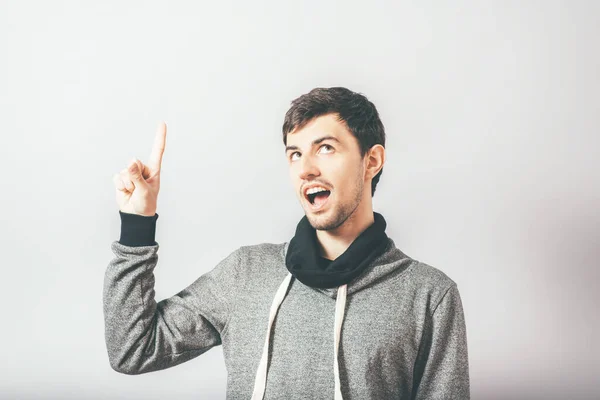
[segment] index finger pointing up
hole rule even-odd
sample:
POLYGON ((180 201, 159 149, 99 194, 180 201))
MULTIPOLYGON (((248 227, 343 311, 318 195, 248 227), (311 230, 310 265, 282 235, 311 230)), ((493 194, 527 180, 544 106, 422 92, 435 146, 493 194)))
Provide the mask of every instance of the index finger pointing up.
POLYGON ((149 161, 149 165, 153 170, 160 171, 161 168, 162 158, 164 152, 166 140, 166 124, 163 122, 161 122, 158 127, 156 133, 153 147, 151 155, 149 161))

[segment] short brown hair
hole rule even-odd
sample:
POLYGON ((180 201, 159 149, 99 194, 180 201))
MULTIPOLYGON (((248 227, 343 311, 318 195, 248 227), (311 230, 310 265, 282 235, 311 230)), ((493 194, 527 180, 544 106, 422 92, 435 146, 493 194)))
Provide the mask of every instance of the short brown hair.
MULTIPOLYGON (((339 120, 344 122, 346 126, 359 143, 361 157, 364 157, 368 150, 375 144, 379 144, 385 147, 385 131, 377 110, 374 104, 366 98, 363 94, 355 92, 343 87, 331 87, 329 88, 314 88, 308 93, 300 96, 292 101, 290 109, 286 112, 282 129, 284 145, 287 145, 287 134, 297 129, 301 129, 314 118, 331 113, 337 114, 339 120)), ((383 170, 383 166, 376 176, 372 178, 371 191, 373 197, 376 187, 383 170)))

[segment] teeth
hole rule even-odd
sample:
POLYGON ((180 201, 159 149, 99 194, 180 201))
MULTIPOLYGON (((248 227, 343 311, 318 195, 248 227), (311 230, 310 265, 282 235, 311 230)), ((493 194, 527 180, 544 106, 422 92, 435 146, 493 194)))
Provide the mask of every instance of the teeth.
POLYGON ((307 195, 310 194, 316 193, 322 191, 326 191, 327 189, 320 187, 315 187, 307 190, 306 193, 307 195))

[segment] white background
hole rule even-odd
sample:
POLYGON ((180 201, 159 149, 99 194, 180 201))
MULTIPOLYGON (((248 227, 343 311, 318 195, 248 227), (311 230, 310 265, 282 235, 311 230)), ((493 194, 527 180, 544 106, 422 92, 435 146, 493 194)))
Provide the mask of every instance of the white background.
POLYGON ((405 253, 443 271, 457 282, 465 308, 473 399, 589 399, 600 398, 599 303, 600 106, 599 3, 594 1, 310 2, 86 1, 5 1, 0 2, 1 248, 0 399, 225 399, 226 371, 220 346, 176 368, 137 376, 120 375, 109 367, 104 340, 102 289, 104 271, 112 256, 109 245, 119 237, 120 223, 112 179, 134 156, 147 162, 159 120, 168 125, 158 209, 157 240, 161 246, 156 274, 156 301, 175 294, 241 245, 290 240, 303 213, 290 183, 280 129, 291 100, 315 87, 343 86, 366 95, 377 107, 387 132, 385 167, 373 203, 388 222, 387 233, 405 253))

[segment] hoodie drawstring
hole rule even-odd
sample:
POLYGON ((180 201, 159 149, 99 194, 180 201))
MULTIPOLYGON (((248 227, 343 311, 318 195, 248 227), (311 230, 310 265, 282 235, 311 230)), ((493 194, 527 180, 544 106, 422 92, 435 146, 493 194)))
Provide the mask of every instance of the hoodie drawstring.
POLYGON ((344 316, 347 289, 347 285, 345 284, 338 288, 336 299, 335 321, 334 342, 334 365, 335 387, 335 400, 343 400, 340 384, 339 371, 338 350, 340 341, 341 329, 344 316))
MULTIPOLYGON (((278 289, 274 298, 271 306, 266 337, 262 355, 256 374, 253 394, 251 400, 262 400, 266 388, 269 342, 272 325, 279 308, 291 283, 292 274, 288 273, 278 289)), ((347 284, 338 287, 336 302, 335 316, 334 337, 334 354, 335 400, 343 400, 340 383, 339 375, 338 352, 345 308, 347 289, 347 284)))
POLYGON ((288 274, 277 291, 271 306, 267 332, 264 346, 262 356, 260 361, 255 379, 254 392, 253 390, 252 400, 262 400, 266 386, 268 356, 270 333, 273 321, 277 313, 279 307, 282 302, 292 277, 291 273, 288 274))

